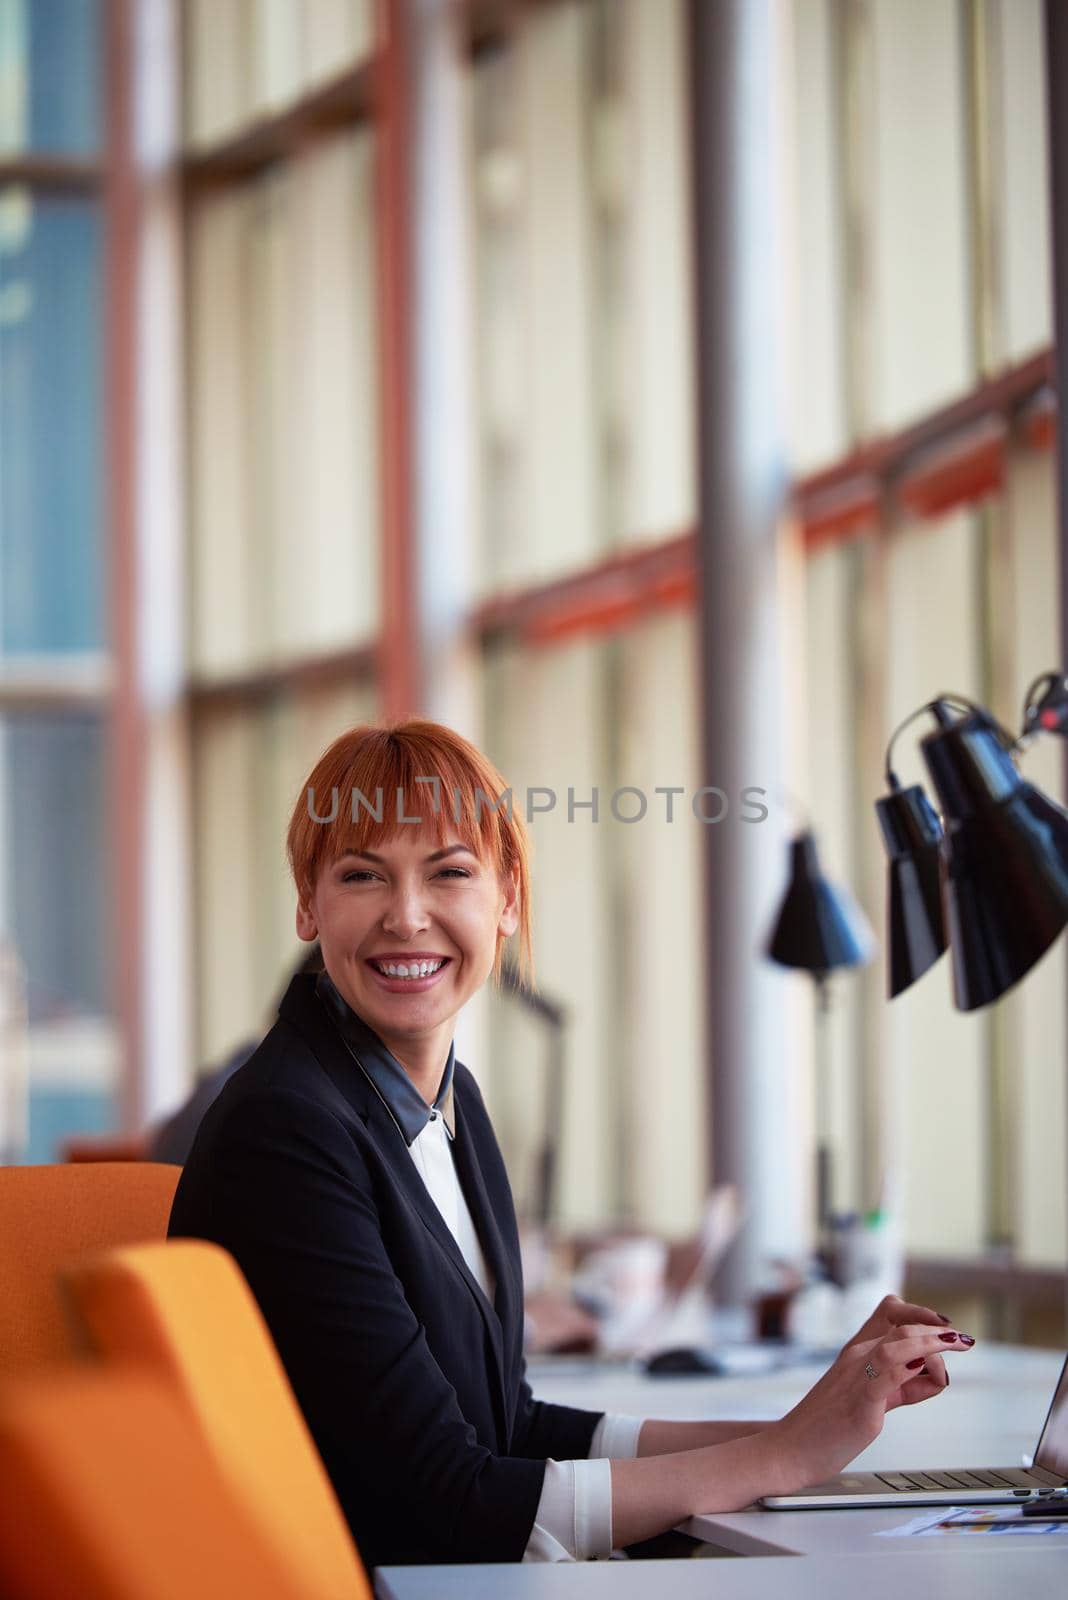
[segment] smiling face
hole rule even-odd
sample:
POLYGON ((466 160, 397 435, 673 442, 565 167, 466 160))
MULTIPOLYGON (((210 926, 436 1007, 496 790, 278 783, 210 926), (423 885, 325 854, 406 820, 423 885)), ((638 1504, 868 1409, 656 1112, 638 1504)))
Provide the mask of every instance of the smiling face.
POLYGON ((513 934, 520 920, 516 882, 501 882, 493 865, 482 860, 451 830, 442 841, 428 828, 405 828, 395 837, 326 862, 310 899, 297 902, 297 934, 304 940, 319 939, 326 971, 345 1000, 376 1032, 417 1081, 424 1075, 432 1088, 444 1065, 460 1008, 483 984, 493 968, 499 938, 513 934))

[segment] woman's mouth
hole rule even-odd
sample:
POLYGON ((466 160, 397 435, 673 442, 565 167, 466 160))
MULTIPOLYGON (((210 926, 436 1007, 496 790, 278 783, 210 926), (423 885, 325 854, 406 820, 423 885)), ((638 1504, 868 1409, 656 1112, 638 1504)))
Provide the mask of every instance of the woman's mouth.
POLYGON ((392 993, 425 992, 440 980, 442 974, 450 963, 451 958, 430 954, 422 956, 389 957, 368 958, 366 962, 378 985, 392 993))

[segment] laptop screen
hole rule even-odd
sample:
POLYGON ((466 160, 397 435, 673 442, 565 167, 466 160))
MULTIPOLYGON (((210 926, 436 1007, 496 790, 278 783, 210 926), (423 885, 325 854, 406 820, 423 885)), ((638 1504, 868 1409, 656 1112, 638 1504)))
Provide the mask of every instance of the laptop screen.
POLYGON ((1066 1359, 1035 1454, 1035 1465, 1059 1476, 1063 1481, 1068 1481, 1068 1359, 1066 1359))

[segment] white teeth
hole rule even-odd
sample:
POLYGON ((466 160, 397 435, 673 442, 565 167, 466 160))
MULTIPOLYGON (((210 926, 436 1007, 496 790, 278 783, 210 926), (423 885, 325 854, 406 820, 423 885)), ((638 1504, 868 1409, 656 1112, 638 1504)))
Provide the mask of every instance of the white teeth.
POLYGON ((409 963, 375 963, 384 974, 392 977, 405 978, 425 977, 437 971, 444 963, 440 960, 409 963))

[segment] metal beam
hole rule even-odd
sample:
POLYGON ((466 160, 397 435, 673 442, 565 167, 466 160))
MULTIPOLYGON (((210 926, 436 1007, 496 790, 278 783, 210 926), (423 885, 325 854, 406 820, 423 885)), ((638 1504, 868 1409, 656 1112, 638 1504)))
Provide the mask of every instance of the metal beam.
POLYGON ((776 64, 781 45, 779 0, 691 0, 691 68, 697 297, 699 488, 697 547, 702 665, 702 782, 735 794, 749 784, 766 789, 773 810, 764 825, 744 824, 733 817, 705 829, 704 889, 706 944, 704 972, 712 1182, 736 1185, 745 1213, 742 1231, 716 1283, 726 1303, 748 1302, 770 1257, 800 1254, 810 1242, 804 1200, 811 1153, 799 1135, 797 1113, 809 1110, 796 1029, 786 1025, 793 990, 762 958, 766 924, 781 886, 787 858, 777 822, 784 719, 778 537, 787 497, 776 231, 779 219, 776 64))

